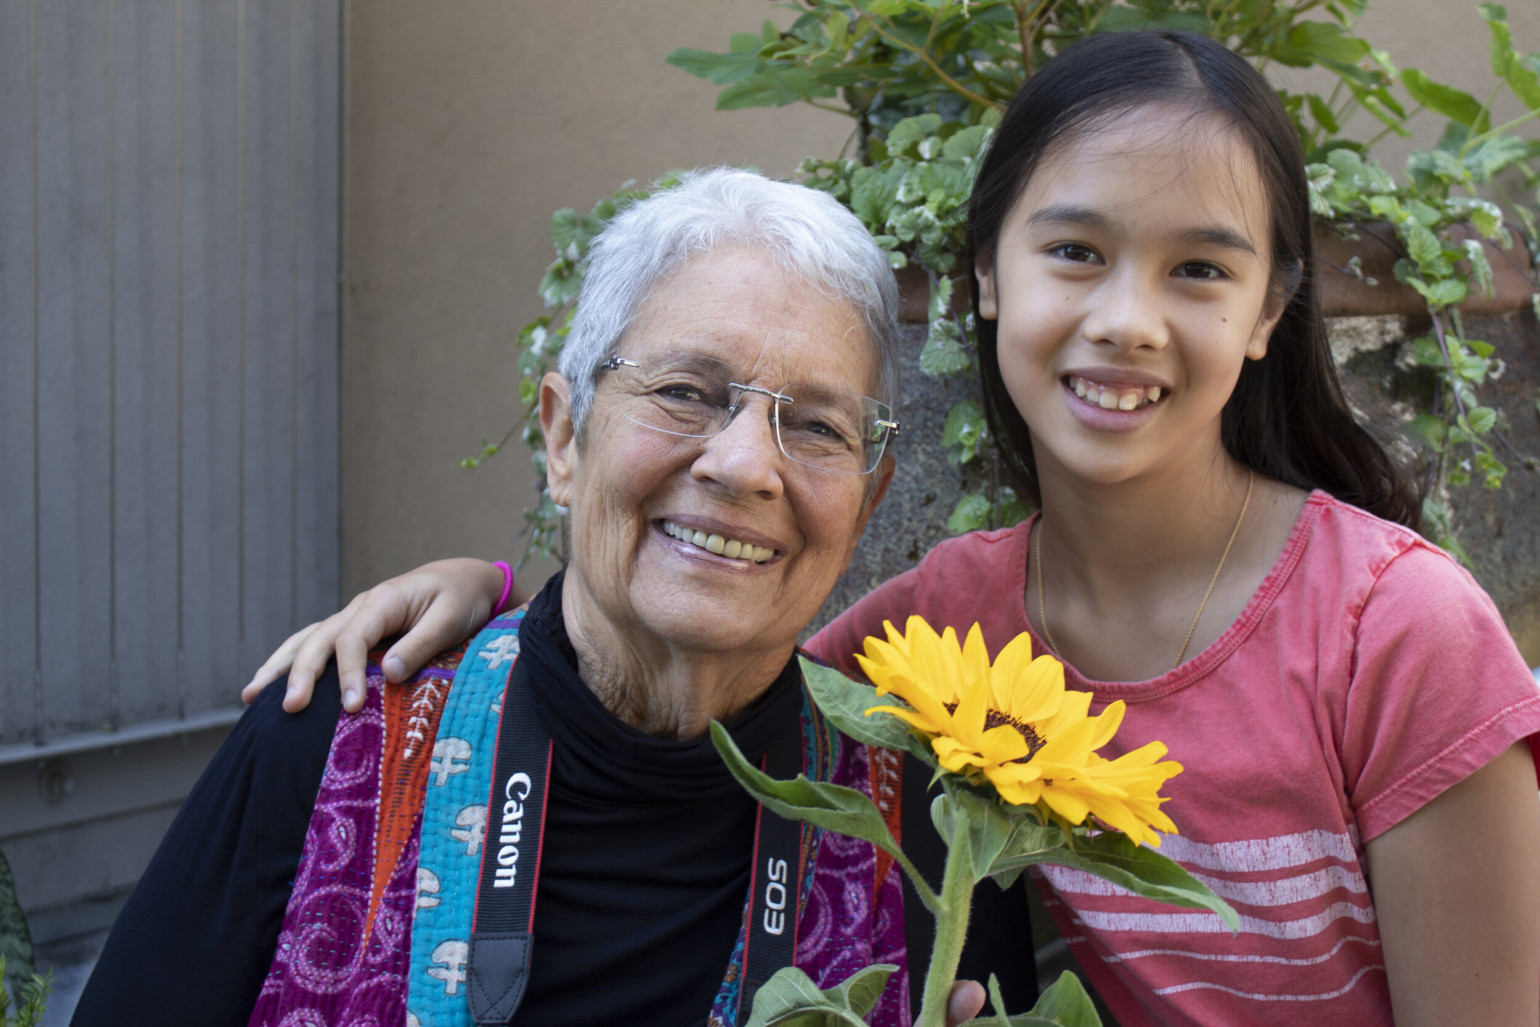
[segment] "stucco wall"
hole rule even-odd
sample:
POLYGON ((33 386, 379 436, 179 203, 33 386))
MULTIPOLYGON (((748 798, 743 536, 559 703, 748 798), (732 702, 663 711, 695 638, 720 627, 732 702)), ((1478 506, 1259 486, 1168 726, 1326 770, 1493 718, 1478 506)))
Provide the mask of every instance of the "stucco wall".
MULTIPOLYGON (((623 181, 702 163, 755 164, 772 173, 788 174, 803 155, 837 153, 851 127, 844 118, 802 106, 724 114, 714 111, 715 87, 663 63, 675 46, 722 49, 732 31, 751 31, 765 18, 786 16, 765 0, 461 0, 449 5, 406 0, 369 0, 348 5, 343 414, 343 588, 346 593, 429 558, 459 553, 487 556, 516 553, 520 509, 530 501, 532 473, 519 443, 475 472, 459 470, 456 461, 511 425, 516 377, 510 340, 541 309, 533 290, 551 254, 544 227, 552 209, 587 206, 623 181)), ((1363 33, 1407 66, 1472 90, 1488 81, 1486 31, 1473 1, 1377 0, 1363 20, 1363 33)), ((1520 49, 1540 50, 1540 2, 1521 0, 1508 8, 1520 49)), ((550 568, 538 566, 526 579, 536 583, 550 568)))

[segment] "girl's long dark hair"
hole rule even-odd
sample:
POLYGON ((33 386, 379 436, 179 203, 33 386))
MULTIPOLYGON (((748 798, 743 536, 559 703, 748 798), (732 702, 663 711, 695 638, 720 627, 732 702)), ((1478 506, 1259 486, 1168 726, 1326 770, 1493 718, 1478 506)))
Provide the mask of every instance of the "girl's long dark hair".
MULTIPOLYGON (((1003 223, 1043 156, 1081 131, 1094 131, 1097 123, 1152 103, 1171 103, 1224 116, 1252 149, 1268 202, 1273 242, 1273 288, 1286 289, 1298 279, 1262 360, 1247 360, 1220 421, 1223 445, 1233 457, 1266 476, 1305 489, 1318 488, 1381 517, 1417 529, 1420 523, 1421 501, 1410 476, 1353 417, 1337 377, 1315 291, 1312 228, 1302 152, 1293 125, 1273 90, 1246 61, 1207 37, 1172 30, 1095 35, 1073 44, 1034 75, 1009 105, 977 178, 969 205, 968 248, 975 265, 992 260, 1003 223)), ((979 319, 977 323, 983 405, 1008 478, 1019 493, 1040 502, 1029 430, 1006 389, 999 365, 996 321, 979 319)), ((972 282, 974 310, 980 309, 977 279, 972 282)))

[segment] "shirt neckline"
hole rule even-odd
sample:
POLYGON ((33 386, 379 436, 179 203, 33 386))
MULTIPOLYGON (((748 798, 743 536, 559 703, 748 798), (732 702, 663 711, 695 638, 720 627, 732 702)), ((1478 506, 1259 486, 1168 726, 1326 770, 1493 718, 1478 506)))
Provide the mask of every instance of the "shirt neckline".
MULTIPOLYGON (((1286 584, 1302 557, 1311 532, 1323 509, 1334 501, 1330 495, 1318 489, 1308 495, 1277 558, 1236 619, 1208 646, 1195 656, 1163 674, 1141 681, 1103 681, 1089 678, 1068 662, 1063 661, 1067 688, 1094 693, 1093 706, 1100 707, 1117 700, 1133 703, 1150 701, 1172 694, 1206 677, 1227 660, 1254 630, 1286 584)), ((1016 541, 1018 552, 1017 566, 1028 568, 1031 531, 1042 513, 1037 510, 1018 530, 1016 541)), ((1051 652, 1046 643, 1036 632, 1027 616, 1025 591, 1017 589, 1022 623, 1034 642, 1034 652, 1051 652)))

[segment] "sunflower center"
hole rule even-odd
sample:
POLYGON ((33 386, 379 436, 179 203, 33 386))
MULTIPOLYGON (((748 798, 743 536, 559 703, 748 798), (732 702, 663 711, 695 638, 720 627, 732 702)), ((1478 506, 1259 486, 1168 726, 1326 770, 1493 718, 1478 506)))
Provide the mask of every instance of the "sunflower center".
MULTIPOLYGON (((1026 755, 1008 762, 1028 763, 1046 743, 1046 739, 1038 735, 1031 725, 1019 720, 1005 712, 994 708, 988 708, 986 712, 984 730, 990 730, 1002 726, 1009 726, 1016 730, 1026 741, 1028 751, 1026 755)), ((954 714, 959 704, 955 703, 943 703, 949 714, 954 714)))

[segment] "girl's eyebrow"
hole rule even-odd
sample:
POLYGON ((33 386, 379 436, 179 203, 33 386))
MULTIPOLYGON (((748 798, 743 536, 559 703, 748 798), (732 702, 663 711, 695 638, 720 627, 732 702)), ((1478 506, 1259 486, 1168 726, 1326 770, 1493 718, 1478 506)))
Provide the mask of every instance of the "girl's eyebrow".
MULTIPOLYGON (((1110 232, 1113 226, 1108 218, 1092 208, 1068 203, 1057 203, 1038 209, 1028 219, 1028 226, 1072 226, 1094 231, 1110 232)), ((1186 229, 1179 236, 1177 240, 1185 244, 1206 245, 1241 251, 1256 256, 1255 247, 1243 234, 1223 226, 1208 226, 1186 229)))

